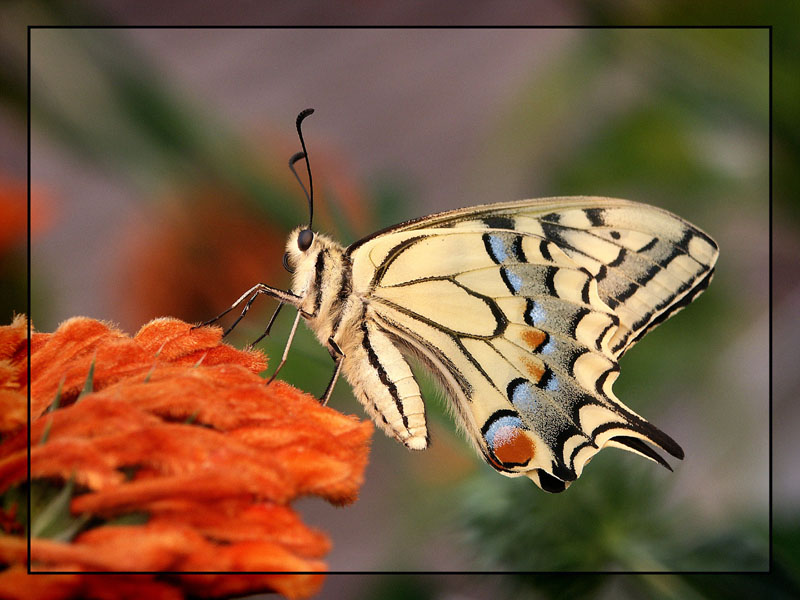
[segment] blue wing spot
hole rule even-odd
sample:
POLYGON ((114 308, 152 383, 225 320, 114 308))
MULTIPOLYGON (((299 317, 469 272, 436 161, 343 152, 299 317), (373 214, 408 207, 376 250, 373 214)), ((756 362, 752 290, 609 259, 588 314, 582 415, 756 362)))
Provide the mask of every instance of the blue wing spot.
POLYGON ((559 383, 551 368, 546 368, 544 372, 539 380, 536 385, 540 388, 555 392, 559 389, 559 383))
POLYGON ((528 325, 535 326, 540 323, 544 322, 547 318, 547 314, 540 304, 531 299, 528 299, 526 309, 524 316, 524 320, 528 325))
POLYGON ((496 262, 500 263, 506 261, 508 257, 504 241, 500 237, 493 235, 489 235, 489 243, 491 247, 492 257, 496 262))
POLYGON ((555 375, 552 375, 549 379, 545 387, 545 389, 549 390, 550 391, 557 391, 559 388, 559 383, 555 375))
POLYGON ((521 429, 524 427, 520 418, 515 416, 503 416, 493 422, 485 433, 484 437, 488 445, 491 449, 507 444, 510 440, 511 436, 516 435, 516 430, 521 429))
POLYGON ((516 378, 507 386, 507 393, 509 398, 515 407, 522 412, 531 413, 535 411, 537 407, 537 402, 531 382, 523 378, 516 378))
POLYGON ((521 277, 516 273, 507 268, 501 268, 501 277, 508 288, 514 295, 518 294, 522 287, 523 281, 521 277))
POLYGON ((554 339, 550 336, 548 341, 546 345, 541 348, 540 352, 545 354, 549 354, 553 353, 556 349, 556 344, 554 339))

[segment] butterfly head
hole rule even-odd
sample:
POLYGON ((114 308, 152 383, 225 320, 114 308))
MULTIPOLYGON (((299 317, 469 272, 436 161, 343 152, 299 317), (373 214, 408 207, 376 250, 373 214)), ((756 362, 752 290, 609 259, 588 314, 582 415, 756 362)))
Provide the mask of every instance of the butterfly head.
POLYGON ((283 261, 285 269, 292 274, 292 292, 302 295, 308 293, 326 279, 329 272, 337 269, 341 262, 344 250, 339 243, 327 236, 313 231, 305 227, 301 226, 292 231, 288 237, 283 261))
POLYGON ((289 236, 286 247, 286 251, 283 258, 283 264, 285 269, 290 273, 294 273, 297 265, 301 263, 308 254, 314 244, 315 234, 311 229, 298 227, 289 236))
POLYGON ((294 274, 304 263, 313 262, 313 257, 316 253, 315 243, 317 236, 313 231, 306 227, 298 227, 291 232, 287 239, 286 250, 283 259, 284 268, 290 273, 294 274))

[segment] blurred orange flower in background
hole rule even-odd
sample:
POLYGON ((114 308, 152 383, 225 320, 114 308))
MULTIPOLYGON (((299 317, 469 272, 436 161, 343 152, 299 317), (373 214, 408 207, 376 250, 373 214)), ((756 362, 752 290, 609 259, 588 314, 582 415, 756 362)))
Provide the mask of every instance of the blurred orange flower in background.
POLYGON ((0 573, 0 589, 4 598, 146 598, 218 597, 272 590, 291 598, 305 598, 319 590, 326 565, 321 559, 331 546, 327 535, 306 526, 288 504, 300 495, 315 494, 339 505, 354 501, 362 481, 373 425, 322 406, 313 398, 277 380, 268 386, 258 374, 266 368, 265 356, 257 351, 240 351, 221 343, 219 328, 193 328, 176 319, 157 319, 147 324, 132 338, 102 322, 80 317, 65 321, 54 334, 34 333, 31 338, 31 571, 71 573, 29 576, 26 571, 27 545, 24 531, 27 484, 27 321, 21 316, 0 330, 0 492, 4 493, 0 561, 9 567, 0 573), (219 574, 206 571, 299 571, 305 574, 219 574), (140 571, 189 571, 202 573, 131 574, 140 571), (127 575, 80 574, 84 572, 126 571, 127 575))
MULTIPOLYGON (((118 279, 126 285, 115 285, 115 313, 122 323, 138 324, 156 315, 180 315, 187 320, 204 320, 219 311, 257 281, 285 287, 288 277, 282 265, 286 235, 308 219, 307 201, 287 165, 288 158, 300 147, 297 138, 287 136, 283 128, 271 130, 251 146, 260 150, 253 171, 257 174, 260 187, 256 191, 240 181, 222 181, 212 173, 200 172, 195 179, 177 184, 146 211, 144 218, 129 225, 123 235, 118 279)), ((361 234, 372 229, 373 216, 365 193, 336 149, 326 149, 323 143, 316 142, 313 154, 314 188, 314 229, 342 234, 340 227, 361 234)))
MULTIPOLYGON (((0 168, 0 290, 0 322, 7 322, 15 313, 24 311, 28 298, 29 275, 26 258, 27 243, 29 230, 33 241, 52 226, 58 207, 54 197, 49 189, 42 185, 32 184, 30 196, 30 221, 28 206, 28 185, 24 178, 18 178, 0 168)), ((37 288, 38 281, 34 280, 30 287, 37 288)))
POLYGON ((245 289, 260 281, 279 283, 285 279, 282 263, 284 236, 272 222, 235 200, 222 205, 218 198, 226 198, 224 191, 204 187, 186 195, 192 197, 191 203, 180 198, 170 198, 151 212, 147 221, 130 225, 124 235, 118 280, 126 284, 114 286, 116 312, 123 323, 140 323, 154 315, 180 315, 189 320, 204 320, 228 306, 245 289))
MULTIPOLYGON (((27 185, 24 179, 18 179, 0 170, 0 257, 4 256, 13 248, 17 246, 23 246, 27 236, 28 214, 27 191, 27 185)), ((48 228, 53 221, 55 210, 55 204, 50 194, 41 185, 33 185, 31 191, 31 206, 30 222, 31 232, 35 235, 48 228)))
POLYGON ((12 179, 0 172, 0 222, 0 256, 4 256, 13 245, 19 244, 25 240, 27 228, 27 207, 26 186, 24 182, 12 179))

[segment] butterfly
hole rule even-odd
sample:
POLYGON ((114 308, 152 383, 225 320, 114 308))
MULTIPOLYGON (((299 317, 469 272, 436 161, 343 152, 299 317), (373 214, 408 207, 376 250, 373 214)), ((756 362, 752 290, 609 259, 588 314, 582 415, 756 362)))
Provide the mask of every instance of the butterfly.
POLYGON ((579 477, 592 456, 605 446, 624 449, 671 468, 655 447, 681 460, 684 452, 673 439, 623 404, 611 390, 619 372, 618 359, 649 331, 694 300, 710 284, 719 247, 707 234, 669 211, 631 201, 598 197, 558 197, 482 205, 439 213, 388 227, 345 247, 313 229, 313 181, 301 123, 314 109, 299 113, 296 124, 302 147, 289 165, 309 200, 309 226, 296 228, 288 237, 284 265, 293 275, 290 291, 258 283, 209 324, 244 302, 244 309, 226 334, 242 319, 255 298, 264 294, 280 301, 264 336, 285 304, 298 310, 277 374, 285 359, 301 317, 327 349, 336 367, 320 402, 326 403, 340 374, 350 382, 355 396, 379 427, 410 449, 424 450, 429 444, 425 404, 407 358, 415 358, 432 373, 450 400, 456 419, 487 463, 504 476, 526 476, 546 492, 561 492, 579 477), (305 158, 310 192, 305 188, 293 165, 305 158))

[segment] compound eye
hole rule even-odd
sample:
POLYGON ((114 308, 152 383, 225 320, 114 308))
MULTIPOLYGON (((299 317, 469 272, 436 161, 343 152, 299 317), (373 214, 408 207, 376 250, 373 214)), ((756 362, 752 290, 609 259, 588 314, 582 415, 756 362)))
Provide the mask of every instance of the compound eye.
POLYGON ((290 265, 289 260, 289 256, 288 252, 284 254, 283 259, 283 265, 286 270, 290 273, 294 273, 295 269, 290 265))
POLYGON ((309 249, 313 240, 314 236, 313 232, 309 229, 303 229, 299 234, 297 240, 298 248, 304 252, 309 249))

